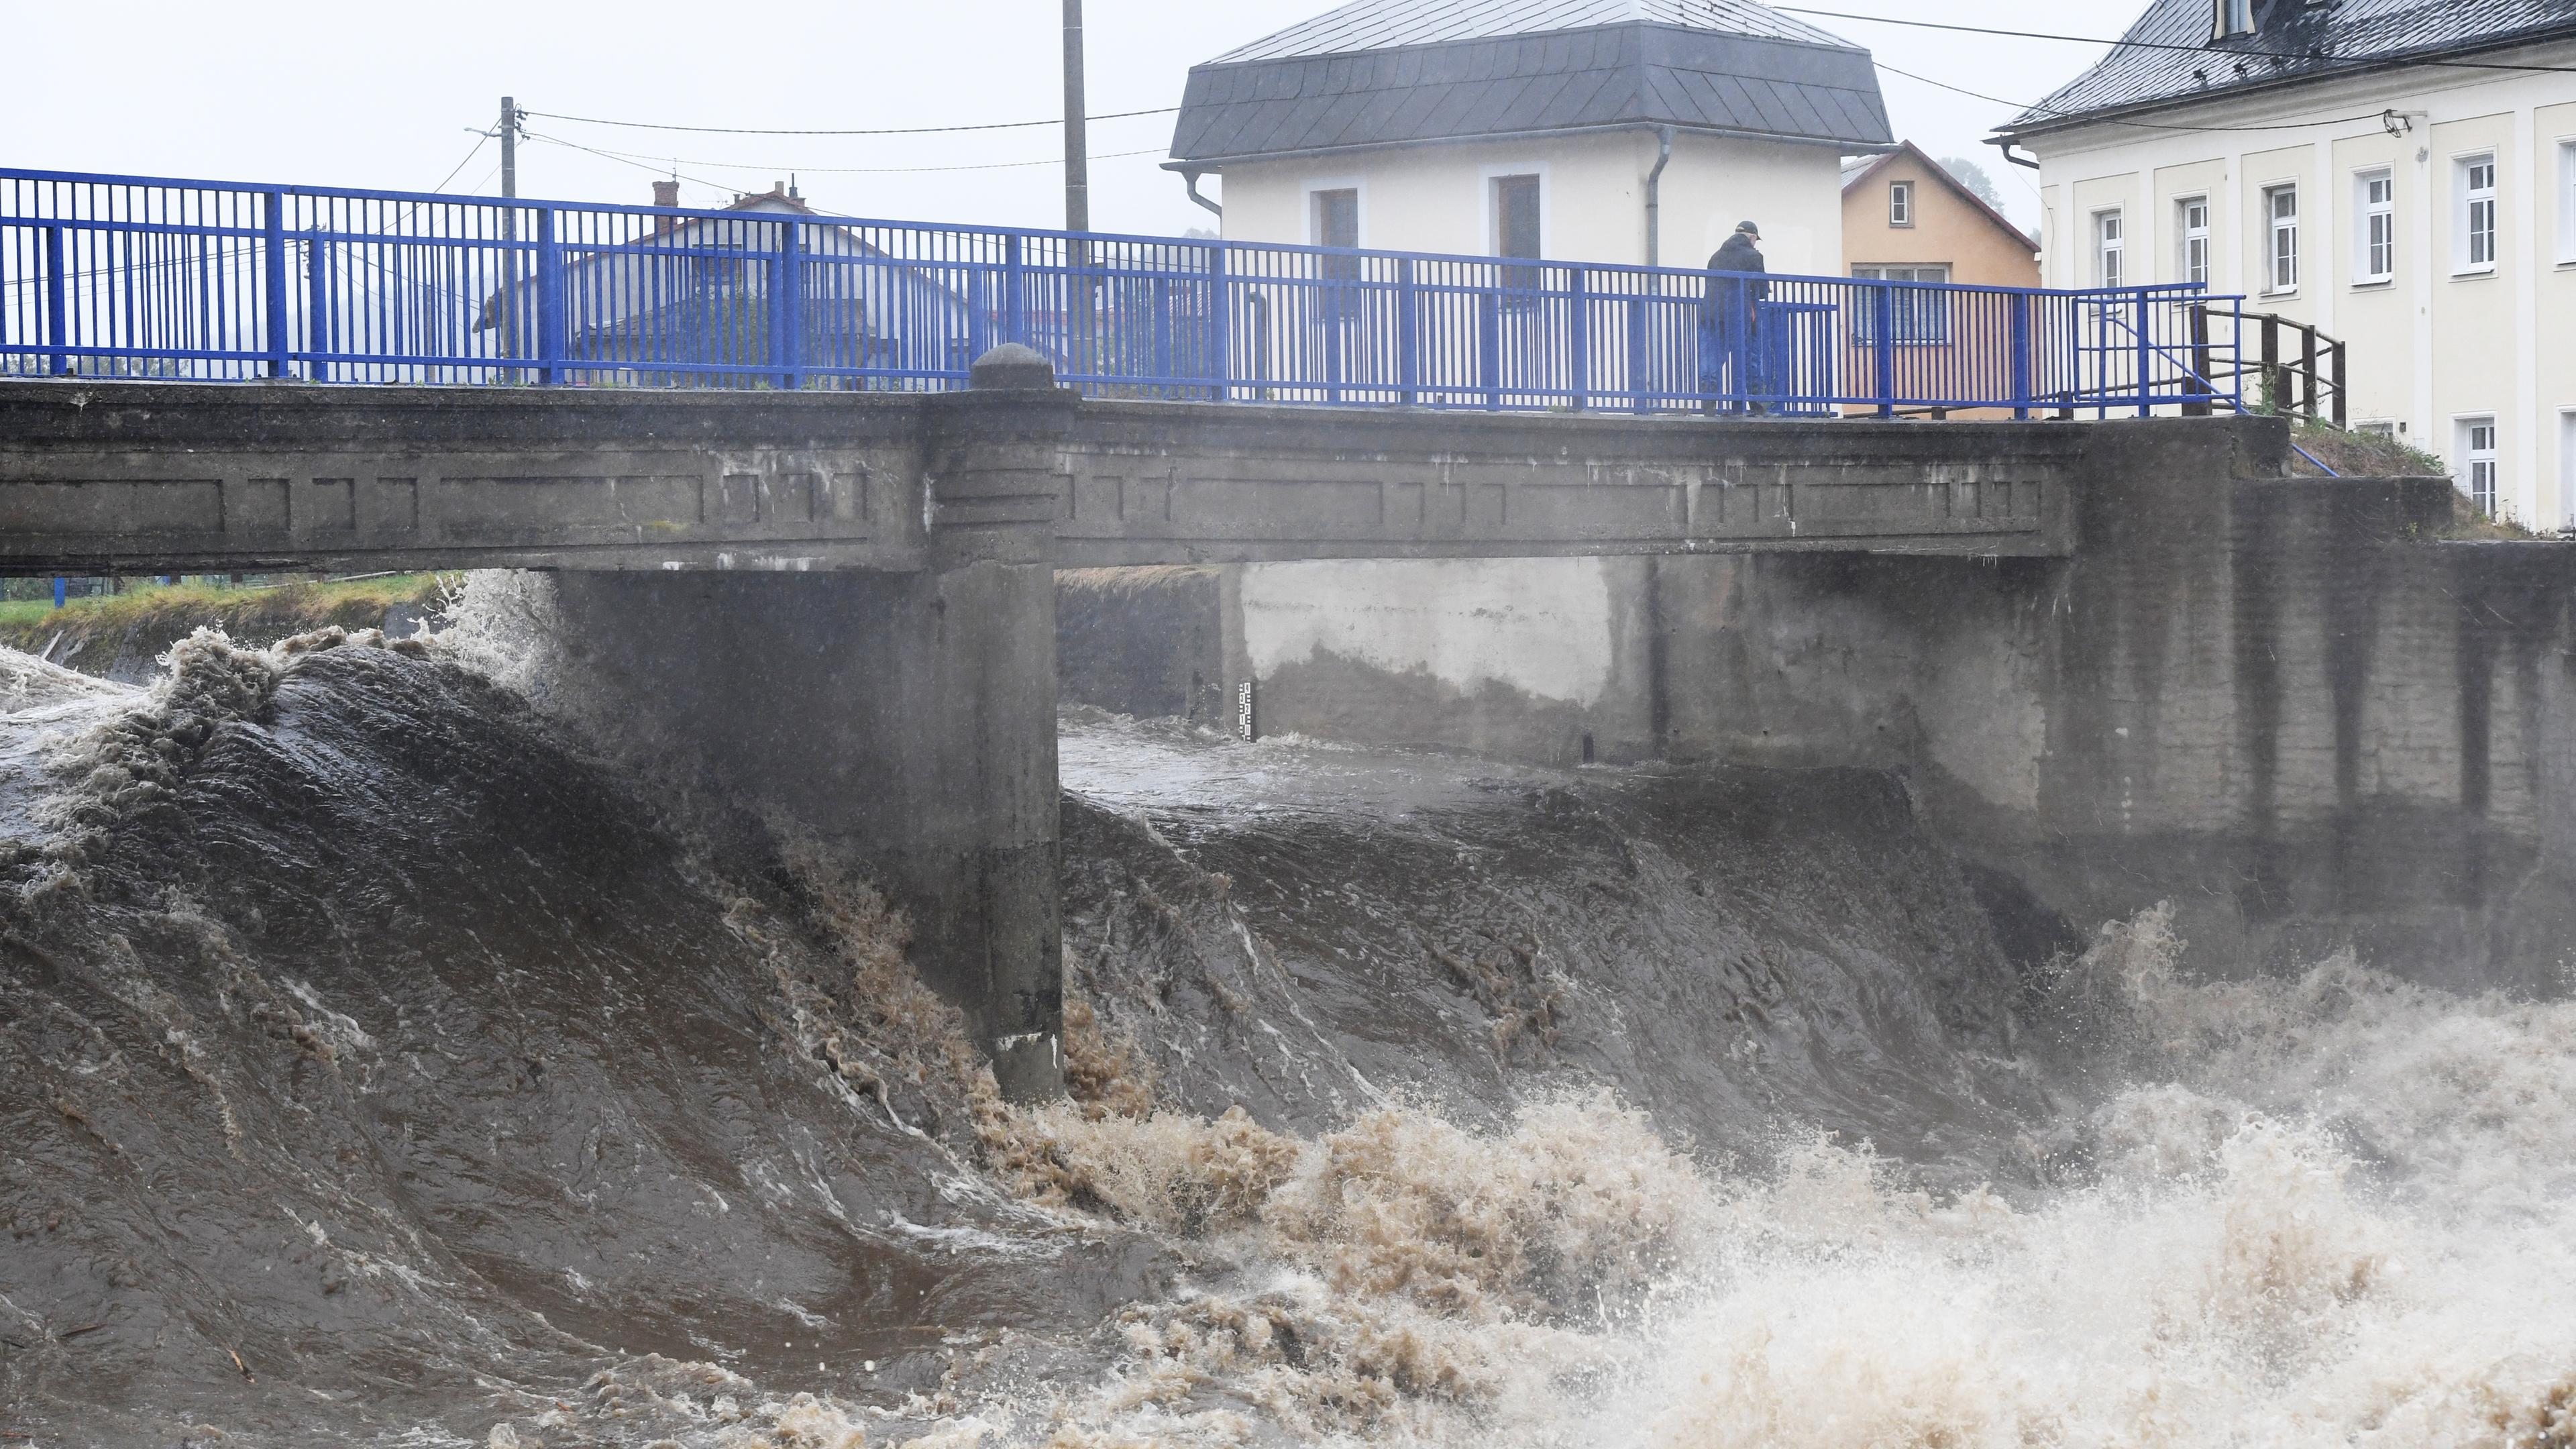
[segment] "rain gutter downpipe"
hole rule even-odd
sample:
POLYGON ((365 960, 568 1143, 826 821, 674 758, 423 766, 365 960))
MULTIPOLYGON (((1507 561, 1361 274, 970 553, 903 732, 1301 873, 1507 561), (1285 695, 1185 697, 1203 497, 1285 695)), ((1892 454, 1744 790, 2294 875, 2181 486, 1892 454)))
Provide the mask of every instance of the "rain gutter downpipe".
POLYGON ((1668 124, 1656 128, 1658 147, 1656 163, 1645 180, 1645 214, 1646 232, 1645 263, 1650 268, 1660 265, 1660 179, 1670 159, 1674 128, 1668 124))
POLYGON ((1192 168, 1181 171, 1189 200, 1222 219, 1222 207, 1220 203, 1210 200, 1199 192, 1198 185, 1203 172, 1192 168))

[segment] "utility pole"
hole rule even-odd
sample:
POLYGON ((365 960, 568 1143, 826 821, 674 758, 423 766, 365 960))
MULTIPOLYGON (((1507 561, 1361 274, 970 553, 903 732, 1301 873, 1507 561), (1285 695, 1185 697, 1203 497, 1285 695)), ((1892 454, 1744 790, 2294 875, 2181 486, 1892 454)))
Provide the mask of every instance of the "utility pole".
POLYGON ((1087 242, 1080 234, 1089 232, 1086 114, 1081 0, 1063 0, 1063 15, 1066 230, 1078 234, 1067 243, 1068 287, 1071 306, 1069 353, 1074 372, 1089 372, 1096 318, 1092 284, 1086 275, 1089 259, 1087 242))
POLYGON ((1063 47, 1066 210, 1066 230, 1076 232, 1089 230, 1082 0, 1063 0, 1063 47))
POLYGON ((501 148, 501 194, 505 197, 517 196, 516 180, 515 139, 518 128, 518 111, 513 97, 501 97, 498 132, 501 148))
MULTIPOLYGON (((519 235, 518 210, 514 205, 501 208, 501 227, 505 248, 502 256, 504 311, 503 348, 510 352, 523 337, 520 291, 521 261, 516 244, 519 235)), ((504 96, 500 102, 498 133, 501 147, 501 184, 503 198, 517 197, 515 141, 519 126, 519 114, 514 97, 504 96)))

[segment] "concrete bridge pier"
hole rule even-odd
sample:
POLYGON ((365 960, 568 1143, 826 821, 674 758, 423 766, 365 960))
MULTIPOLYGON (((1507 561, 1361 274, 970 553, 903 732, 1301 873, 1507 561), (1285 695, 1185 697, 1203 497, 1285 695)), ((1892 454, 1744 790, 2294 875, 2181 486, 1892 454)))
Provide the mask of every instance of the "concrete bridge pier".
POLYGON ((964 1010, 1006 1096, 1030 1101, 1062 1095, 1055 625, 1051 530, 1061 486, 1054 432, 1071 405, 1055 406, 1051 372, 1011 373, 1007 360, 977 372, 982 392, 946 398, 919 460, 928 483, 921 570, 564 572, 556 580, 566 621, 596 680, 641 738, 744 803, 771 808, 815 832, 886 891, 913 926, 912 958, 927 983, 964 1010))
POLYGON ((885 891, 914 927, 912 958, 930 986, 963 1008, 1007 1095, 1028 1100, 1061 1092, 1053 580, 1046 564, 977 559, 929 572, 780 574, 564 572, 556 582, 567 619, 610 694, 602 703, 669 759, 689 762, 713 788, 803 825, 885 891))

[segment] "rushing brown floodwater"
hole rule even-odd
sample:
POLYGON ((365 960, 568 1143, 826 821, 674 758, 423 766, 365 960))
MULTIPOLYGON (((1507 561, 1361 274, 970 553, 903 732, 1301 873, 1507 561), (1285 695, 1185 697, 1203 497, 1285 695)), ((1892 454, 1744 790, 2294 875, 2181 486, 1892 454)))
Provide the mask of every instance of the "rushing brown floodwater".
POLYGON ((148 695, 108 689, 10 655, 0 666, 0 807, 9 823, 0 977, 0 1430, 7 1444, 934 1446, 1340 1443, 1498 1446, 2576 1444, 2576 1006, 2430 994, 2333 961, 2292 982, 2192 984, 2153 913, 2049 965, 2047 932, 1919 832, 1899 784, 1879 775, 1671 770, 1556 772, 1275 741, 1247 748, 1148 723, 1067 722, 1067 951, 1085 1102, 1029 1114, 1000 1109, 900 960, 894 923, 812 848, 715 811, 678 819, 443 650, 363 641, 256 656, 200 641, 148 695))

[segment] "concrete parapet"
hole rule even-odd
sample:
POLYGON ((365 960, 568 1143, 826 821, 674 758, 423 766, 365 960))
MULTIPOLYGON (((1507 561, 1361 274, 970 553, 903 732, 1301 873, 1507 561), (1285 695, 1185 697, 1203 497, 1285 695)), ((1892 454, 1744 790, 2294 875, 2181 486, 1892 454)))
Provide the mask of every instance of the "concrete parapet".
POLYGON ((146 383, 0 382, 0 571, 85 572, 451 567, 819 569, 919 567, 925 540, 919 496, 923 401, 895 395, 146 383))
MULTIPOLYGON (((1592 414, 1513 414, 1114 402, 1085 402, 1071 421, 1068 504, 1057 529, 1060 560, 1071 567, 1346 558, 1518 558, 1748 551, 1850 550, 1990 556, 2063 554, 2072 544, 2070 487, 2089 444, 2089 424, 1882 426, 1829 421, 1721 422, 1592 414)), ((2178 423, 2200 432, 2230 424, 2178 423)))
POLYGON ((2085 424, 1899 426, 1087 400, 1053 385, 1045 358, 999 348, 977 363, 975 390, 937 394, 0 381, 0 571, 55 572, 452 567, 774 570, 929 568, 934 542, 1043 516, 1053 521, 1063 563, 1107 565, 1365 557, 1434 558, 1824 550, 2056 556, 2072 546, 2070 488, 2089 442, 2085 424))

